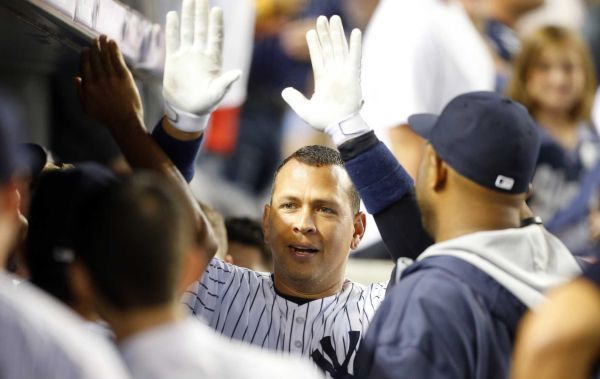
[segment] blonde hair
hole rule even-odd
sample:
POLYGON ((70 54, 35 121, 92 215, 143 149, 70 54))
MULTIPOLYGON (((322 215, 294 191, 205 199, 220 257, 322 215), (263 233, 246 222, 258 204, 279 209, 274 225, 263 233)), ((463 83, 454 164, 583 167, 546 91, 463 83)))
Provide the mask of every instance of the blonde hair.
POLYGON ((527 88, 527 81, 531 71, 539 62, 545 49, 552 47, 559 48, 564 50, 569 49, 575 52, 580 57, 584 76, 584 93, 571 110, 569 116, 575 121, 582 120, 589 121, 596 91, 596 78, 591 55, 587 46, 581 37, 575 32, 563 27, 550 25, 542 27, 534 32, 524 41, 520 52, 514 60, 512 77, 507 90, 507 96, 523 104, 533 116, 537 110, 538 105, 529 95, 527 88))

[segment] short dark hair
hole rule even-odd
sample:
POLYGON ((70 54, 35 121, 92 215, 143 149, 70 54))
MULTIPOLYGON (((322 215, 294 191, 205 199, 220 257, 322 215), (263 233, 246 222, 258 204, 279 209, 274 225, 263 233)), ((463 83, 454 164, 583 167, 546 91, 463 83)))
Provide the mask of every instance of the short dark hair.
POLYGON ((30 276, 31 282, 60 300, 67 304, 71 304, 74 300, 68 277, 68 267, 72 259, 73 239, 78 212, 87 199, 104 189, 117 180, 113 173, 105 167, 91 163, 85 163, 73 168, 51 171, 40 175, 34 190, 28 216, 29 226, 26 239, 26 250, 25 257, 30 276))
MULTIPOLYGON (((329 166, 339 166, 344 168, 344 162, 339 152, 338 151, 328 147, 320 145, 311 145, 302 147, 286 158, 283 161, 277 168, 275 172, 272 188, 272 194, 275 187, 275 180, 282 167, 284 166, 293 159, 307 165, 316 167, 329 166)), ((352 183, 348 190, 348 194, 351 201, 351 207, 354 213, 358 212, 360 208, 360 198, 358 192, 352 183)))
POLYGON ((263 263, 268 266, 272 265, 272 255, 270 250, 265 244, 261 225, 258 221, 248 218, 242 217, 244 218, 230 218, 225 221, 228 242, 235 242, 257 248, 260 252, 263 263))
POLYGON ((104 301, 114 308, 122 311, 162 305, 174 300, 182 261, 189 248, 194 242, 194 220, 192 211, 182 199, 182 195, 163 178, 149 173, 134 174, 133 176, 112 186, 87 203, 85 212, 80 219, 78 232, 75 241, 75 252, 90 272, 92 283, 104 301))

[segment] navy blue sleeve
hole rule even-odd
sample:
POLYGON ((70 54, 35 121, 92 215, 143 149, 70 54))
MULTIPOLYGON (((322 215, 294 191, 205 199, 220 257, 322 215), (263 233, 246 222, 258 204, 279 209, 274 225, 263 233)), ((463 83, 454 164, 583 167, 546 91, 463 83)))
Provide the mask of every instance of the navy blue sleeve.
POLYGON ((513 303, 508 304, 503 296, 495 296, 501 291, 508 293, 501 285, 494 281, 472 281, 469 270, 479 272, 481 276, 488 277, 475 267, 461 261, 462 265, 469 265, 467 272, 447 268, 448 258, 459 260, 452 257, 435 257, 422 260, 409 267, 398 284, 390 289, 375 315, 359 348, 355 361, 355 376, 362 378, 391 378, 504 379, 508 376, 513 343, 513 330, 518 323, 505 318, 516 309, 513 303), (482 297, 479 292, 489 294, 489 299, 482 297), (477 289, 471 285, 483 287, 477 289))
POLYGON ((356 377, 377 379, 393 378, 402 379, 423 378, 456 379, 469 377, 469 368, 465 363, 474 358, 465 344, 465 339, 472 337, 472 326, 468 324, 470 310, 464 304, 450 278, 443 273, 430 274, 416 273, 403 279, 389 291, 371 323, 357 354, 355 370, 356 377))
POLYGON ((403 257, 414 259, 434 242, 422 227, 420 212, 415 198, 413 181, 386 146, 377 139, 373 131, 340 145, 339 150, 349 175, 357 189, 369 213, 373 214, 384 243, 394 260, 403 257))
MULTIPOLYGON (((369 213, 376 214, 400 199, 412 190, 414 186, 412 179, 385 145, 378 140, 374 133, 370 131, 363 140, 364 144, 370 148, 362 151, 353 149, 352 153, 347 153, 350 149, 346 144, 340 145, 340 152, 344 161, 346 169, 361 197, 369 213)), ((362 142, 357 139, 352 146, 358 148, 356 144, 362 142)))
POLYGON ((154 140, 168 156, 188 183, 192 180, 195 172, 195 161, 199 151, 203 136, 191 141, 182 141, 172 137, 166 133, 162 126, 162 118, 154 129, 151 135, 154 140))

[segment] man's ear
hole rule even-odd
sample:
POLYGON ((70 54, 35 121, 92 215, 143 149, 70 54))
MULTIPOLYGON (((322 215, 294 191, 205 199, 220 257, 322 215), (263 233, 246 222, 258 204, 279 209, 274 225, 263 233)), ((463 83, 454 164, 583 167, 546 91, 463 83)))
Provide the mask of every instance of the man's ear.
POLYGON ((353 250, 357 249, 364 235, 366 228, 366 216, 363 212, 359 211, 354 218, 354 231, 350 247, 353 250))
POLYGON ((443 189, 447 183, 448 173, 448 168, 447 163, 443 161, 432 148, 431 160, 432 158, 432 169, 434 169, 433 181, 433 188, 438 191, 443 189))
POLYGON ((177 289, 179 295, 181 295, 194 283, 200 280, 205 270, 208 263, 206 259, 206 255, 202 248, 196 245, 195 244, 185 256, 182 265, 181 277, 177 289))
POLYGON ((271 208, 270 204, 265 204, 263 211, 262 222, 263 237, 265 244, 269 245, 270 231, 270 223, 269 221, 271 208))

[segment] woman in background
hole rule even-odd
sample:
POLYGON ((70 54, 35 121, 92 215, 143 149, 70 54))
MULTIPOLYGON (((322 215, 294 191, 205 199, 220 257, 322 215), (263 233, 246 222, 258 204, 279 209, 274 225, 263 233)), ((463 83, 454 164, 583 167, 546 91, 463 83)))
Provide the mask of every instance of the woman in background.
POLYGON ((538 124, 542 143, 533 182, 533 194, 529 200, 529 204, 533 211, 543 219, 547 228, 561 239, 574 254, 583 257, 595 257, 600 255, 596 243, 600 238, 600 227, 596 226, 595 218, 600 218, 598 208, 598 190, 600 182, 600 139, 591 122, 591 112, 596 86, 596 82, 592 60, 586 45, 574 31, 559 26, 546 26, 539 29, 524 41, 520 54, 515 58, 513 76, 508 88, 508 95, 526 106, 538 124))

